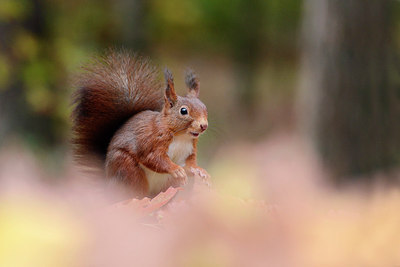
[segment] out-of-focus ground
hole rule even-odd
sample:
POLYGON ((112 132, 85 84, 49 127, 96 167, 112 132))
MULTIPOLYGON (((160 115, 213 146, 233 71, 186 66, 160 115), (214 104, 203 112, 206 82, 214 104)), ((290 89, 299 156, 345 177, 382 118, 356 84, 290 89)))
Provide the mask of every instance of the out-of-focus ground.
POLYGON ((101 186, 89 183, 67 163, 65 176, 54 180, 45 174, 32 154, 20 148, 10 147, 1 151, 0 159, 0 266, 266 266, 394 266, 399 264, 400 217, 397 211, 400 204, 400 193, 397 188, 385 189, 378 186, 368 192, 357 188, 342 190, 335 190, 325 185, 324 173, 312 151, 296 135, 278 134, 258 144, 243 143, 223 147, 217 151, 209 167, 214 183, 212 190, 200 189, 191 193, 188 200, 182 201, 177 198, 158 211, 144 217, 129 206, 120 209, 110 208, 109 195, 119 193, 103 191, 101 186))

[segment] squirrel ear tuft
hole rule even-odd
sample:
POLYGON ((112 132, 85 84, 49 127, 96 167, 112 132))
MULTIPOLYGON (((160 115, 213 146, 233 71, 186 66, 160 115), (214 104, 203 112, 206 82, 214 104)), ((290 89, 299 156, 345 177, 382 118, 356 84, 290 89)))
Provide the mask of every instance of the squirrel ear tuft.
POLYGON ((185 78, 185 82, 189 90, 188 96, 198 97, 199 95, 199 81, 196 75, 193 70, 189 69, 186 72, 185 78))
POLYGON ((166 81, 165 98, 167 106, 171 107, 175 104, 177 100, 177 96, 174 87, 174 83, 172 74, 166 67, 164 71, 164 76, 166 81))

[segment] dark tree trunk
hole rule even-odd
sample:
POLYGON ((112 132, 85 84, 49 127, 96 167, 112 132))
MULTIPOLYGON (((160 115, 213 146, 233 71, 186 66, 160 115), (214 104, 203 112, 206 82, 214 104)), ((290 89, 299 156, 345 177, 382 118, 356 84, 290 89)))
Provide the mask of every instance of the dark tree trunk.
POLYGON ((141 0, 119 0, 114 2, 116 7, 117 14, 120 14, 120 25, 122 32, 122 44, 132 49, 136 52, 142 52, 148 50, 147 44, 146 27, 146 23, 147 5, 148 5, 147 1, 141 0))
POLYGON ((240 1, 239 6, 239 17, 232 25, 235 29, 234 34, 231 35, 232 51, 234 62, 236 81, 236 97, 238 106, 234 108, 240 111, 242 118, 251 125, 254 121, 255 113, 257 109, 256 104, 257 102, 256 95, 257 97, 255 80, 262 48, 260 44, 263 38, 265 29, 261 26, 263 23, 263 16, 265 12, 265 5, 262 0, 253 0, 251 1, 240 1))
POLYGON ((17 134, 33 139, 43 145, 53 145, 57 142, 56 134, 51 127, 51 116, 38 114, 34 113, 26 100, 26 94, 23 81, 18 73, 22 72, 26 60, 22 58, 13 51, 15 45, 12 40, 15 40, 17 34, 21 31, 25 31, 40 39, 46 38, 45 23, 43 12, 43 4, 41 0, 31 0, 32 8, 28 16, 23 19, 0 23, 0 53, 7 61, 10 72, 7 78, 7 83, 0 90, 0 146, 4 143, 8 137, 17 134))
POLYGON ((393 61, 391 37, 392 7, 395 1, 387 0, 305 0, 304 37, 303 80, 300 100, 303 126, 312 137, 326 165, 337 177, 364 176, 380 170, 387 170, 395 164, 399 156, 399 119, 399 98, 393 80, 393 61))

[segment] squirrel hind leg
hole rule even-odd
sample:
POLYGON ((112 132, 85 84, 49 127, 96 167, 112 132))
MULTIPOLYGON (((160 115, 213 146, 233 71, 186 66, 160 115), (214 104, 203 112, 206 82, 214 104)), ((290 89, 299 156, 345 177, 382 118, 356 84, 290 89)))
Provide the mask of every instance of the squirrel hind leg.
POLYGON ((148 196, 149 190, 149 185, 144 171, 128 152, 120 150, 114 150, 116 151, 111 151, 107 154, 106 165, 106 174, 107 178, 112 179, 119 183, 123 186, 123 191, 128 191, 130 195, 136 197, 140 198, 148 196))

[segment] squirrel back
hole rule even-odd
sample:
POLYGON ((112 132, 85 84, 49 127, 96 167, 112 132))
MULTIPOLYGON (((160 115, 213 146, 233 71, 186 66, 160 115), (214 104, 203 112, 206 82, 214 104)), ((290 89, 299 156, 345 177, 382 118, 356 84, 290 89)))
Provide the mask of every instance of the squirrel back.
POLYGON ((75 107, 72 113, 73 127, 73 135, 72 142, 74 145, 74 153, 75 159, 82 163, 87 163, 87 159, 95 160, 99 163, 104 163, 107 151, 108 145, 116 131, 131 117, 140 112, 146 110, 160 111, 163 106, 163 101, 162 84, 159 79, 159 73, 149 60, 134 54, 124 51, 119 52, 115 51, 110 51, 104 55, 94 58, 91 62, 83 67, 84 72, 79 77, 77 83, 77 90, 73 95, 73 103, 75 107))

